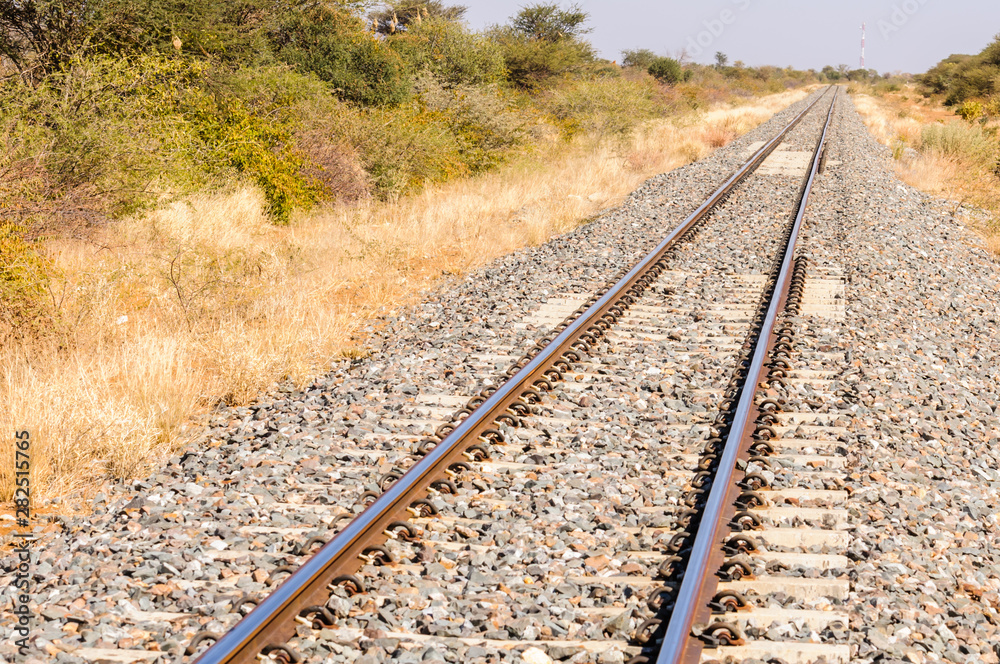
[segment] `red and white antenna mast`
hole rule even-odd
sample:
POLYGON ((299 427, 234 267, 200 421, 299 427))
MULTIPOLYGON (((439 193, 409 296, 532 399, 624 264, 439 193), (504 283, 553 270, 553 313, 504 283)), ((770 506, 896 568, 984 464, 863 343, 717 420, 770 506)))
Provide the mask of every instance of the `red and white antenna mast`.
POLYGON ((861 45, 860 68, 865 70, 865 48, 866 26, 866 22, 861 26, 862 34, 861 45))

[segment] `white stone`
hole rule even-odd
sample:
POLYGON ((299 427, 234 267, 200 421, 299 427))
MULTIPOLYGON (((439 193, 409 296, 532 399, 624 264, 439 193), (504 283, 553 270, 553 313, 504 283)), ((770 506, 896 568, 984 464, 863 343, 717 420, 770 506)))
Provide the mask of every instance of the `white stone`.
POLYGON ((524 651, 521 655, 522 660, 528 664, 553 664, 553 660, 543 651, 540 648, 532 647, 524 651))

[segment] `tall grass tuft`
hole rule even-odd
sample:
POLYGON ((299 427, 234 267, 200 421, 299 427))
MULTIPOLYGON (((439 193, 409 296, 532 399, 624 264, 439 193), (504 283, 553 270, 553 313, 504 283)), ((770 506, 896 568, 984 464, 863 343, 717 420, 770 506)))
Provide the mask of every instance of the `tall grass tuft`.
POLYGON ((984 166, 995 162, 998 154, 998 145, 996 137, 988 135, 981 126, 957 121, 946 124, 932 124, 923 128, 921 135, 920 148, 927 152, 932 152, 948 157, 968 161, 979 166, 984 166))
MULTIPOLYGON (((930 193, 948 198, 960 205, 971 205, 984 209, 990 219, 1000 218, 1000 179, 997 175, 997 160, 1000 150, 994 124, 978 122, 970 123, 953 119, 953 111, 937 102, 913 94, 913 88, 906 88, 899 94, 889 94, 876 97, 861 95, 855 98, 855 103, 871 133, 893 151, 893 165, 901 179, 913 186, 930 193)), ((1000 253, 1000 228, 995 221, 984 223, 974 219, 971 226, 982 234, 986 248, 993 253, 1000 253)))

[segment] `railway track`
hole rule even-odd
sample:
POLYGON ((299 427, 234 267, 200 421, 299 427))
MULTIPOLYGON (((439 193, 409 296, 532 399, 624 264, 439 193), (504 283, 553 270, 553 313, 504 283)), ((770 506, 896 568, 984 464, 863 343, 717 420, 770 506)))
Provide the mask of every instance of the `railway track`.
POLYGON ((524 661, 693 661, 776 657, 785 662, 847 661, 847 615, 837 608, 847 596, 847 517, 843 484, 846 426, 837 368, 845 359, 837 338, 845 285, 834 256, 810 262, 805 213, 812 185, 825 162, 825 141, 833 120, 838 91, 829 90, 793 119, 637 264, 624 270, 597 295, 558 294, 523 324, 528 329, 552 330, 520 359, 504 352, 473 353, 468 359, 484 377, 511 360, 505 381, 485 379, 462 395, 427 388, 382 426, 397 434, 394 448, 358 450, 351 455, 367 472, 380 471, 350 510, 338 499, 310 505, 337 534, 302 539, 287 560, 270 573, 271 594, 232 601, 231 610, 243 618, 223 634, 202 631, 188 644, 187 657, 200 663, 314 659, 319 651, 335 658, 353 645, 376 642, 383 651, 430 643, 461 650, 463 662, 516 651, 524 661), (754 199, 756 181, 770 177, 777 203, 756 242, 746 242, 746 272, 727 270, 696 240, 706 224, 722 223, 738 235, 744 220, 726 212, 730 198, 754 199), (462 614, 475 635, 445 619, 462 614), (513 597, 532 611, 512 611, 504 602, 513 597), (689 377, 674 373, 678 362, 696 368, 689 377), (633 384, 637 372, 646 378, 638 391, 633 384))

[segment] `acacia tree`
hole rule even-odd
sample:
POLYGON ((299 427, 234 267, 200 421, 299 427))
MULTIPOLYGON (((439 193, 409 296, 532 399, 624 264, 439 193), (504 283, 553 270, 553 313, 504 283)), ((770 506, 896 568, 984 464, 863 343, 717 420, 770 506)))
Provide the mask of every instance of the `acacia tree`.
POLYGON ((557 4, 537 4, 524 7, 513 19, 511 25, 515 31, 531 39, 549 42, 554 42, 566 39, 572 40, 592 30, 583 26, 590 16, 581 9, 579 5, 574 5, 566 10, 561 10, 557 4))
POLYGON ((635 50, 628 50, 622 51, 623 60, 622 61, 622 66, 627 67, 638 67, 644 69, 648 69, 651 64, 659 57, 651 50, 647 49, 637 49, 635 50))
POLYGON ((522 88, 535 88, 548 79, 583 69, 594 61, 594 51, 590 44, 579 37, 591 31, 585 25, 589 15, 575 5, 566 10, 553 3, 531 5, 523 8, 512 18, 509 25, 494 28, 489 36, 503 49, 505 63, 510 81, 522 88))

